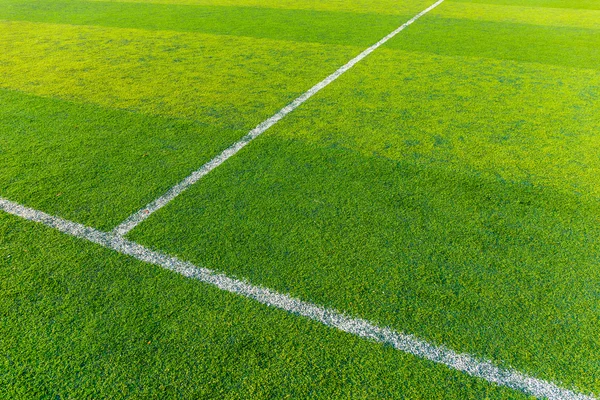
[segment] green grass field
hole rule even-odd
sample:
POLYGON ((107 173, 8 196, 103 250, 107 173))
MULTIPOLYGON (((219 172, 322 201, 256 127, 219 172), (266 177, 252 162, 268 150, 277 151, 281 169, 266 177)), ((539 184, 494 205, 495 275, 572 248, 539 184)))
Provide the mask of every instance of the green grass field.
MULTIPOLYGON (((127 234, 126 238, 153 250, 381 326, 591 397, 600 396, 600 5, 597 0, 446 0, 378 49, 127 234)), ((354 57, 433 3, 429 0, 109 0, 0 0, 0 197, 107 233, 354 57)), ((320 398, 519 399, 529 395, 257 302, 0 211, 0 399, 174 398, 320 398)))

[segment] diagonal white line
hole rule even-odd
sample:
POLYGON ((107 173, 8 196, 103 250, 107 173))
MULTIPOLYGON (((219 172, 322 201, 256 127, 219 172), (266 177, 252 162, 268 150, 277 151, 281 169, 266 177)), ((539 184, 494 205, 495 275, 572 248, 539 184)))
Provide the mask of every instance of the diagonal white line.
POLYGON ((359 62, 421 17, 442 3, 445 0, 439 0, 412 18, 408 21, 373 45, 365 50, 322 81, 318 83, 268 119, 264 121, 235 143, 170 189, 165 194, 151 202, 144 208, 131 215, 112 231, 117 235, 125 235, 155 212, 167 204, 199 180, 238 152, 249 143, 317 93, 335 80, 359 62))
POLYGON ((104 232, 53 216, 18 204, 0 197, 0 209, 10 214, 54 228, 66 234, 95 243, 117 252, 172 271, 182 275, 217 287, 222 290, 252 299, 260 303, 308 318, 344 332, 391 346, 406 353, 444 365, 472 376, 484 379, 489 382, 511 388, 539 398, 571 400, 594 400, 594 397, 578 393, 558 386, 553 383, 532 377, 511 369, 501 368, 488 361, 478 359, 468 354, 461 354, 442 346, 436 346, 413 336, 397 332, 389 328, 382 328, 362 319, 351 318, 335 310, 322 307, 264 288, 242 281, 234 279, 206 268, 201 268, 172 256, 153 251, 120 236, 104 232))

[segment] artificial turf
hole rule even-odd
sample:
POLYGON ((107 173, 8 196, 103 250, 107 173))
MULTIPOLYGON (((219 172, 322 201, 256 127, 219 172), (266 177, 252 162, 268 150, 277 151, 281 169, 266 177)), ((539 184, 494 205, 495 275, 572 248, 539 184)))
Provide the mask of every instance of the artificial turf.
POLYGON ((581 9, 583 10, 587 9, 600 10, 600 4, 595 0, 452 0, 452 2, 479 3, 503 5, 517 5, 522 6, 522 5, 540 8, 541 13, 546 12, 545 8, 581 9))
POLYGON ((408 1, 386 0, 356 0, 352 1, 342 0, 331 0, 327 1, 317 0, 100 0, 103 2, 124 2, 131 3, 185 5, 204 6, 219 6, 236 7, 240 6, 257 8, 323 11, 350 12, 356 14, 369 14, 374 13, 382 15, 400 15, 408 13, 416 14, 432 4, 426 0, 412 0, 408 1))
POLYGON ((9 399, 154 398, 224 399, 273 398, 472 398, 517 399, 526 397, 506 388, 498 387, 435 364, 286 313, 139 262, 35 224, 0 215, 0 358, 0 397, 9 399))
POLYGON ((597 392, 599 341, 597 261, 599 254, 598 205, 529 184, 508 183, 451 168, 417 166, 378 157, 365 157, 352 150, 307 145, 300 140, 268 138, 262 144, 206 179, 206 185, 194 188, 178 202, 161 211, 131 234, 134 240, 243 279, 397 329, 540 376, 588 391, 597 392))
POLYGON ((500 21, 523 24, 562 27, 591 28, 595 29, 600 28, 600 9, 594 9, 586 10, 582 9, 546 8, 541 13, 539 7, 533 7, 527 3, 522 3, 511 6, 483 3, 472 3, 452 1, 444 4, 444 7, 435 9, 431 12, 431 16, 440 16, 458 19, 468 14, 470 20, 479 21, 500 21))
MULTIPOLYGON (((600 394, 599 196, 600 34, 597 2, 585 0, 448 0, 333 83, 133 231, 129 238, 186 260, 443 345, 584 393, 600 394)), ((0 0, 0 196, 108 231, 378 39, 427 6, 430 2, 378 0, 349 1, 275 0, 40 1, 0 0)), ((37 398, 286 398, 521 398, 517 393, 214 289, 13 217, 0 215, 0 397, 37 398)))
POLYGON ((599 88, 600 75, 585 58, 560 57, 558 41, 571 44, 571 54, 587 54, 589 43, 577 42, 581 30, 566 27, 556 35, 538 33, 538 46, 530 46, 531 32, 552 28, 499 22, 460 21, 438 17, 427 18, 382 49, 240 154, 131 234, 132 239, 251 281, 427 338, 587 392, 600 392, 598 295, 599 228, 597 134, 600 128, 599 88), (510 32, 509 41, 485 36, 493 31, 510 32), (471 48, 477 48, 482 57, 474 57, 471 48), (453 33, 442 35, 442 26, 453 33), (572 68, 577 59, 583 68, 572 68))
POLYGON ((1 87, 46 97, 53 97, 150 114, 192 119, 219 126, 250 129, 271 115, 358 52, 359 48, 326 45, 173 31, 149 31, 140 29, 95 27, 25 22, 0 22, 0 43, 4 50, 0 55, 1 87))
POLYGON ((460 19, 431 16, 414 29, 409 30, 391 43, 388 47, 420 52, 429 52, 442 55, 480 57, 547 64, 599 70, 600 66, 600 54, 597 50, 600 45, 600 29, 535 25, 497 21, 489 21, 471 20, 464 17, 460 19))
POLYGON ((0 138, 1 157, 0 162, 2 195, 43 210, 105 229, 110 229, 132 212, 166 190, 198 163, 205 162, 240 136, 238 131, 191 120, 148 115, 87 104, 40 97, 14 91, 0 90, 0 129, 4 134, 0 138))
POLYGON ((325 11, 271 8, 195 5, 134 3, 79 1, 59 2, 46 0, 40 4, 19 0, 12 3, 7 0, 3 0, 7 6, 0 11, 0 18, 15 21, 23 21, 140 29, 149 30, 205 33, 219 35, 228 35, 300 42, 353 45, 366 47, 374 43, 413 15, 418 10, 406 11, 407 15, 388 15, 344 12, 340 11, 325 11))
POLYGON ((6 50, 0 53, 0 122, 3 132, 0 142, 0 150, 6 155, 0 159, 0 184, 3 195, 46 211, 105 229, 112 227, 237 140, 251 129, 359 52, 358 48, 337 46, 166 31, 150 32, 142 30, 70 26, 24 22, 0 22, 0 46, 6 50))

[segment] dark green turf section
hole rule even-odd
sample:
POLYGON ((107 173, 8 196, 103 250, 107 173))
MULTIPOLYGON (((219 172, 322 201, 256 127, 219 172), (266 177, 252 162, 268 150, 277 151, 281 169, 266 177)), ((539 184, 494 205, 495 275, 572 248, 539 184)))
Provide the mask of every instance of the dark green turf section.
POLYGON ((101 398, 130 399, 220 398, 225 399, 320 398, 429 398, 516 399, 524 397, 517 393, 407 355, 392 349, 344 334, 307 320, 275 310, 111 252, 40 226, 0 213, 0 397, 14 399, 101 398))
MULTIPOLYGON (((51 1, 36 2, 7 0, 1 0, 0 19, 40 22, 154 30, 167 30, 241 36, 308 42, 369 46, 412 17, 412 13, 405 16, 324 11, 274 9, 247 7, 199 6, 168 4, 155 4, 82 1, 59 2, 51 1)), ((415 7, 414 13, 421 11, 415 7)))
POLYGON ((188 120, 151 116, 90 105, 43 98, 0 89, 0 192, 3 196, 56 215, 61 215, 105 229, 113 228, 128 215, 170 188, 172 184, 228 146, 240 136, 239 131, 188 120))
POLYGON ((423 167, 360 154, 333 146, 325 148, 269 136, 226 164, 132 233, 132 239, 256 283, 393 327, 458 350, 473 353, 550 380, 600 394, 600 342, 598 262, 600 255, 599 205, 528 184, 513 184, 447 167, 423 167))

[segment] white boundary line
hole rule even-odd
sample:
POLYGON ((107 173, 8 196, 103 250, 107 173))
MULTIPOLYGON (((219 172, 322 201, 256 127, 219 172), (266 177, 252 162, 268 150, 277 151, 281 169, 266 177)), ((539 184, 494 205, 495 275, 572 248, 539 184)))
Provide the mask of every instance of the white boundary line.
POLYGON ((174 257, 153 251, 120 236, 104 232, 69 221, 23 206, 0 197, 0 210, 13 215, 48 226, 68 235, 89 241, 123 254, 214 286, 222 290, 252 299, 262 304, 302 316, 347 333, 391 346, 406 353, 444 365, 472 376, 540 398, 571 400, 594 400, 594 397, 578 393, 559 387, 553 383, 525 375, 515 370, 501 368, 488 361, 480 360, 468 354, 459 354, 443 346, 436 346, 413 336, 397 332, 389 328, 381 328, 365 320, 349 317, 335 310, 322 307, 277 292, 235 279, 209 269, 199 267, 174 257))
POLYGON ((163 195, 150 203, 144 208, 131 215, 113 230, 113 234, 124 236, 152 214, 167 204, 203 177, 234 155, 249 143, 332 82, 374 51, 424 15, 442 3, 445 0, 439 0, 421 12, 373 45, 365 50, 322 81, 315 85, 288 105, 283 108, 270 118, 264 121, 235 143, 170 189, 163 195))

